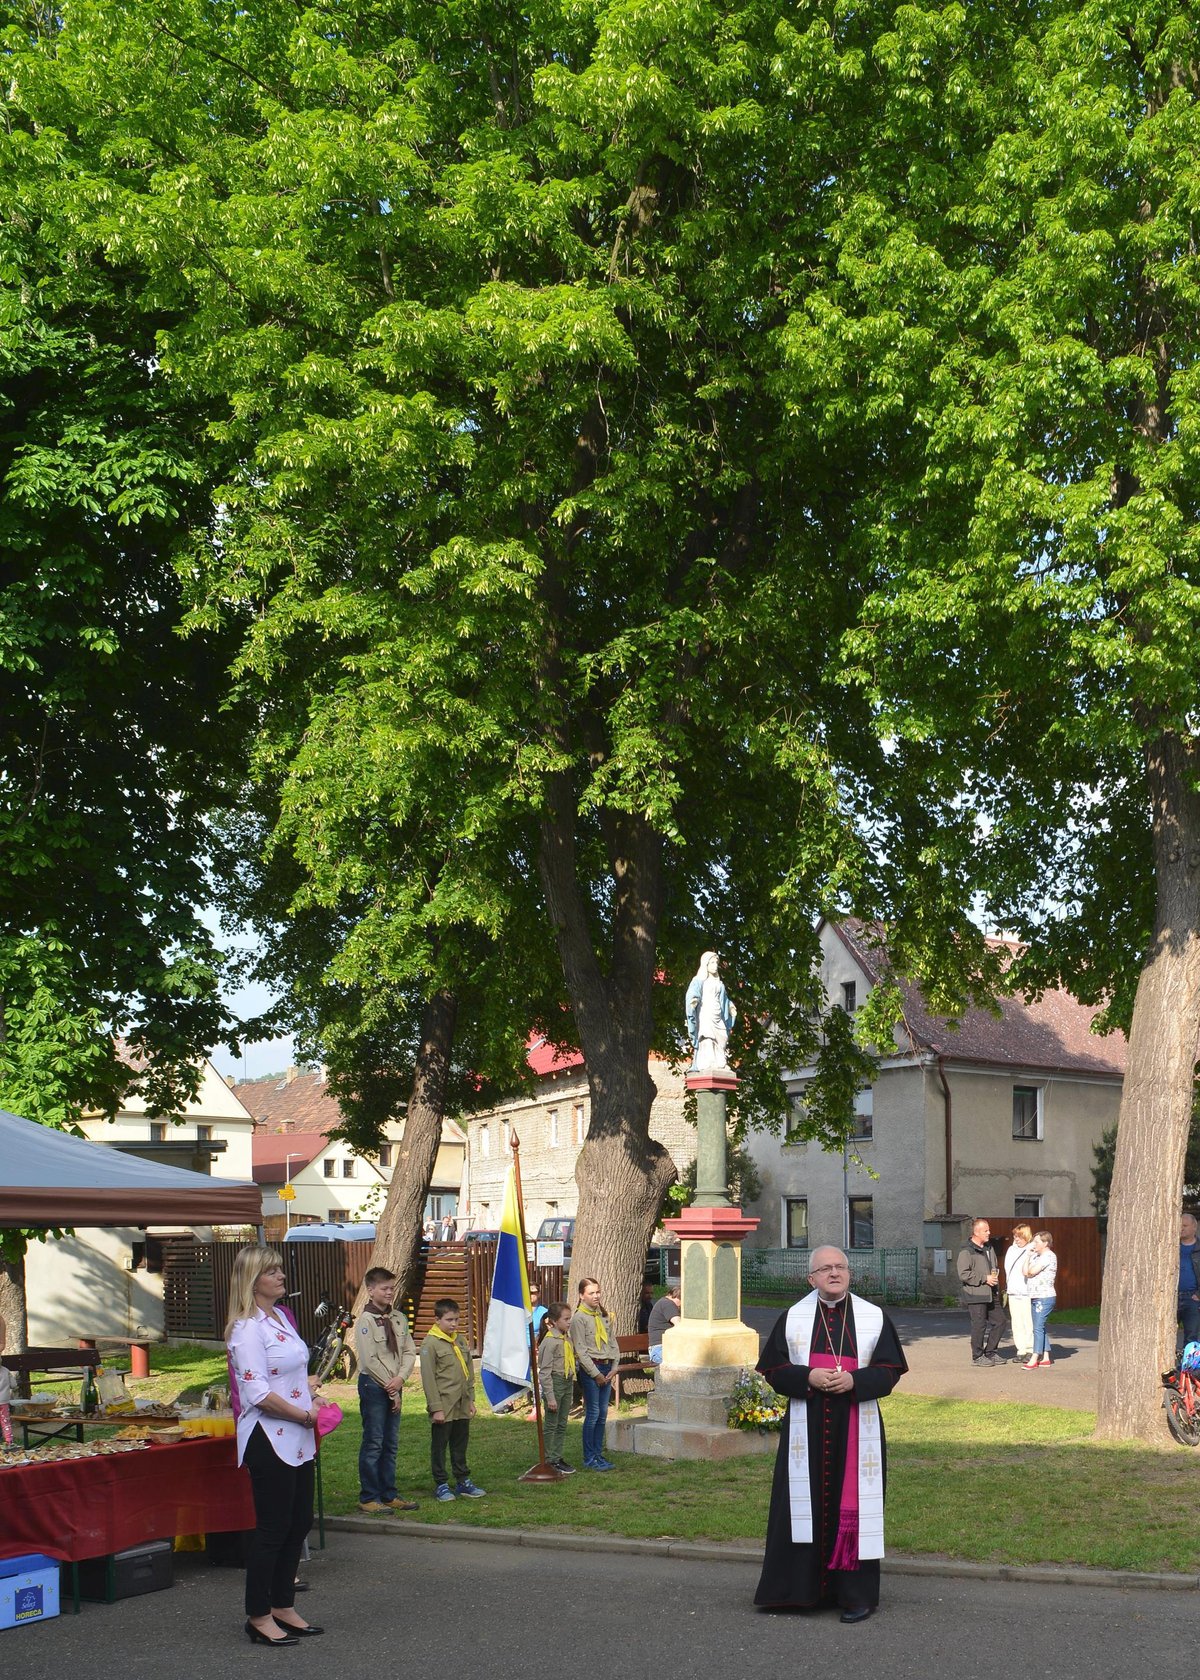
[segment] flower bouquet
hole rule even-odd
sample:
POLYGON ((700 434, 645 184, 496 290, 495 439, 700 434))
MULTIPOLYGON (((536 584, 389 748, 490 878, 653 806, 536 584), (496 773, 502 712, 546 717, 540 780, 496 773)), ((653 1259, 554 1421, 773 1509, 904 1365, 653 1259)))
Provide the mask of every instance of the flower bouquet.
POLYGON ((757 1373, 742 1369, 728 1399, 727 1422, 730 1427, 746 1431, 757 1430, 762 1433, 779 1431, 788 1401, 769 1387, 757 1373))

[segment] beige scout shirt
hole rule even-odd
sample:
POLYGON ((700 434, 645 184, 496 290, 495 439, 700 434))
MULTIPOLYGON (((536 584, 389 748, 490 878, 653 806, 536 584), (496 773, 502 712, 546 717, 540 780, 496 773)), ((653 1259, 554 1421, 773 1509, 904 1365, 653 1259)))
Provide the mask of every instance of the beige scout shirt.
POLYGON ((359 1371, 368 1375, 383 1387, 397 1376, 406 1382, 416 1364, 417 1350, 404 1314, 395 1308, 390 1315, 400 1356, 393 1355, 388 1348, 384 1319, 364 1309, 354 1325, 353 1345, 359 1371))
POLYGON ((564 1344, 564 1337, 553 1331, 548 1331, 541 1343, 538 1352, 538 1368, 542 1394, 545 1400, 555 1400, 554 1382, 556 1378, 561 1383, 566 1381, 564 1344))
MULTIPOLYGON (((473 1374, 469 1382, 452 1343, 431 1334, 423 1342, 420 1353, 421 1380, 429 1413, 442 1412, 447 1422, 469 1417, 473 1396, 473 1374)), ((473 1370, 468 1345, 461 1336, 456 1339, 469 1373, 473 1370)))
POLYGON ((594 1379, 600 1375, 595 1362, 598 1358, 614 1363, 619 1357, 615 1322, 611 1315, 603 1319, 608 1339, 607 1343, 601 1350, 597 1345, 597 1317, 581 1308, 574 1313, 569 1328, 570 1337, 576 1352, 579 1368, 594 1379))

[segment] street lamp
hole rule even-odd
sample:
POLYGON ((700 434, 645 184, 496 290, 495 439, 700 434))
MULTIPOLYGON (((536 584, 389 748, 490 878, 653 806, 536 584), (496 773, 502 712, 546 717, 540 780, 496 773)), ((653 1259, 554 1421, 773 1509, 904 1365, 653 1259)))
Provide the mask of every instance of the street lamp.
POLYGON ((290 1164, 293 1159, 304 1159, 304 1152, 289 1152, 285 1158, 285 1194, 283 1198, 285 1202, 285 1233, 290 1230, 290 1212, 294 1191, 291 1187, 290 1164))

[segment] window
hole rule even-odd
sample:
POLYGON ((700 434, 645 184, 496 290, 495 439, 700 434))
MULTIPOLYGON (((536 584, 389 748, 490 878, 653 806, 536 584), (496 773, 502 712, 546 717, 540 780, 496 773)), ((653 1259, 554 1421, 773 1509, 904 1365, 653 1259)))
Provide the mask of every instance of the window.
POLYGON ((549 1111, 547 1118, 547 1142, 549 1147, 559 1147, 559 1118, 558 1111, 554 1109, 549 1111))
POLYGON ((167 1139, 167 1128, 165 1122, 151 1121, 149 1125, 149 1138, 152 1143, 165 1143, 167 1139))
POLYGON ((853 1249, 874 1248, 873 1197, 850 1197, 847 1202, 848 1247, 853 1249))
POLYGON ((506 1120, 501 1126, 502 1151, 506 1151, 509 1149, 510 1131, 509 1123, 506 1120))
POLYGON ((393 1146, 389 1143, 384 1143, 379 1146, 378 1151, 378 1163, 380 1167, 386 1169, 392 1167, 392 1152, 393 1146))
POLYGON ((490 1129, 489 1124, 485 1123, 481 1125, 479 1134, 481 1155, 485 1158, 490 1157, 490 1129))
POLYGON ((854 1104, 854 1121, 852 1135, 856 1140, 870 1140, 873 1136, 873 1088, 869 1088, 856 1094, 854 1104))
POLYGON ((337 1164, 335 1160, 331 1159, 326 1159, 323 1164, 324 1176, 328 1179, 336 1178, 337 1173, 337 1164))
POLYGON ((1015 1140, 1037 1141, 1042 1139, 1042 1087, 1014 1085, 1012 1095, 1012 1135, 1015 1140))
POLYGON ((582 1145, 586 1135, 583 1104, 575 1105, 574 1113, 575 1127, 575 1141, 577 1145, 582 1145))
POLYGON ((784 1204, 784 1246, 790 1249, 807 1249, 809 1245, 808 1208, 807 1198, 786 1198, 784 1204))
POLYGON ((852 1014, 856 1011, 857 1003, 857 987, 856 982, 842 982, 841 988, 842 994, 842 1008, 847 1014, 852 1014))
POLYGON ((197 1142, 209 1143, 213 1141, 213 1127, 209 1125, 197 1124, 197 1142))
POLYGON ((345 1158, 342 1163, 342 1174, 343 1178, 349 1179, 356 1176, 356 1161, 352 1158, 345 1158))
POLYGON ((348 1210, 340 1208, 329 1208, 327 1211, 327 1223, 347 1223, 350 1219, 350 1215, 348 1210))
POLYGON ((1038 1195, 1017 1196, 1014 1200, 1014 1218, 1030 1221, 1040 1220, 1043 1216, 1043 1197, 1038 1195))

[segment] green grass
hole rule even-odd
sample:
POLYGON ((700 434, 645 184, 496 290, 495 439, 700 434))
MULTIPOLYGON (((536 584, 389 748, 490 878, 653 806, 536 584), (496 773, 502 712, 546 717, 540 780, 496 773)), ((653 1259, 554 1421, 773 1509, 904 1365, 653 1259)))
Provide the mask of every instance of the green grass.
MULTIPOLYGON (((1006 1563, 1059 1563, 1108 1568, 1200 1573, 1200 1546, 1191 1509, 1198 1461, 1185 1448, 1141 1449, 1093 1442, 1094 1414, 1047 1407, 894 1396, 884 1404, 889 1446, 889 1547, 893 1552, 1006 1563)), ((536 1431, 531 1423, 481 1414, 471 1422, 471 1473, 489 1491, 486 1501, 433 1504, 428 1464, 428 1429, 418 1393, 406 1393, 398 1466, 400 1494, 421 1500, 415 1519, 436 1526, 452 1521, 483 1527, 548 1528, 647 1537, 761 1542, 765 1527, 773 1458, 755 1456, 723 1463, 658 1461, 617 1455, 617 1473, 602 1478, 584 1473, 552 1487, 521 1485, 515 1478, 536 1459, 536 1431)), ((357 1507, 356 1459, 359 1436, 353 1392, 345 1391, 346 1424, 323 1446, 326 1507, 330 1513, 352 1513, 357 1507)), ((571 1422, 566 1457, 579 1463, 579 1423, 571 1422)))
MULTIPOLYGON (((1200 1545, 1191 1508, 1200 1456, 1178 1446, 1150 1449, 1095 1443, 1093 1413, 1026 1404, 978 1403, 895 1394, 883 1406, 889 1442, 889 1547, 892 1552, 1011 1563, 1055 1563, 1200 1574, 1200 1545)), ((450 1522, 475 1526, 588 1531, 632 1537, 762 1541, 773 1462, 766 1454, 723 1463, 658 1461, 618 1455, 616 1473, 602 1477, 584 1473, 549 1487, 518 1484, 517 1477, 536 1459, 536 1428, 524 1420, 481 1413, 472 1421, 470 1463, 489 1498, 437 1506, 432 1500, 428 1458, 429 1428, 418 1386, 406 1393, 398 1466, 399 1492, 421 1500, 415 1519, 435 1527, 450 1522)), ((152 1379, 131 1385, 133 1392, 160 1400, 197 1400, 207 1385, 226 1379, 223 1353, 194 1347, 154 1348, 152 1379)), ((330 1384, 326 1393, 341 1404, 347 1420, 322 1446, 323 1478, 327 1513, 346 1514, 357 1511, 358 1409, 353 1385, 330 1384)), ((580 1424, 574 1419, 568 1429, 567 1458, 580 1460, 580 1424)))

